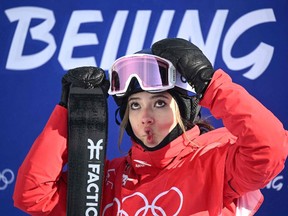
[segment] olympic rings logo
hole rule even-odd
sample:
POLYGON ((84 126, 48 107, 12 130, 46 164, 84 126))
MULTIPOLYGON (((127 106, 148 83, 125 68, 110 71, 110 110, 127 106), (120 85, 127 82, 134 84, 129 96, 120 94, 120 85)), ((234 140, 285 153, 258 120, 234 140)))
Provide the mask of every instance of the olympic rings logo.
POLYGON ((110 203, 105 206, 103 210, 103 214, 101 215, 108 215, 110 210, 109 209, 113 208, 113 205, 116 205, 117 213, 117 215, 126 216, 132 215, 137 216, 141 216, 139 215, 145 216, 150 215, 148 211, 149 211, 154 215, 162 216, 173 215, 178 215, 182 208, 183 204, 183 200, 184 200, 182 192, 176 187, 172 187, 166 191, 161 192, 157 195, 155 196, 153 200, 149 202, 147 198, 144 194, 140 192, 136 192, 128 196, 122 198, 122 202, 117 198, 113 198, 113 203, 110 203), (123 209, 121 208, 122 204, 126 202, 125 201, 130 199, 134 197, 140 202, 142 201, 142 206, 140 207, 136 210, 134 209, 135 212, 131 212, 129 213, 123 209), (175 205, 176 209, 173 210, 176 212, 171 212, 171 208, 169 208, 170 210, 166 209, 161 206, 158 205, 158 201, 162 198, 166 199, 164 198, 170 193, 172 193, 175 201, 175 205))
POLYGON ((10 169, 7 168, 5 169, 1 172, 0 173, 0 190, 5 190, 9 184, 10 184, 14 181, 15 177, 13 171, 10 169))

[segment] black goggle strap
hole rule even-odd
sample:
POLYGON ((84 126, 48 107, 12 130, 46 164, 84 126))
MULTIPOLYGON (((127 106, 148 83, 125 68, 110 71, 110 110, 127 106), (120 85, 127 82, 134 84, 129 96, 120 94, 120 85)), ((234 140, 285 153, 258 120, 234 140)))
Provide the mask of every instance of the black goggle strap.
POLYGON ((194 122, 201 118, 201 114, 200 109, 201 111, 201 106, 199 104, 199 98, 197 97, 192 97, 191 100, 191 116, 194 116, 193 122, 194 122))

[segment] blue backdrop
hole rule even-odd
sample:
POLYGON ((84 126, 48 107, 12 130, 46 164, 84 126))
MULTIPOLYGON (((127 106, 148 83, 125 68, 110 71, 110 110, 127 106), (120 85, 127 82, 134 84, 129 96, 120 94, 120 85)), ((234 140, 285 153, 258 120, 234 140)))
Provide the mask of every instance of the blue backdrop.
MULTIPOLYGON (((85 65, 99 66, 106 70, 116 58, 150 46, 153 42, 166 37, 182 37, 190 40, 201 48, 216 68, 220 67, 227 71, 234 81, 242 85, 278 117, 288 130, 288 120, 287 116, 288 104, 287 94, 288 66, 288 0, 280 0, 245 1, 237 0, 194 1, 188 0, 121 0, 94 1, 84 0, 80 1, 74 0, 67 1, 61 0, 39 1, 1 0, 0 5, 0 107, 0 121, 1 125, 0 136, 0 214, 5 216, 26 215, 13 206, 12 197, 17 171, 34 140, 41 131, 54 107, 58 103, 61 90, 61 78, 67 69, 85 65)), ((288 176, 286 167, 263 191, 265 198, 265 202, 256 215, 274 215, 281 216, 288 215, 288 176)), ((115 106, 113 101, 109 98, 109 135, 108 158, 113 158, 120 155, 117 145, 116 125, 114 118, 115 106)), ((222 123, 212 118, 213 123, 220 127, 222 123)), ((209 115, 209 111, 203 110, 204 115, 209 115)), ((123 146, 124 151, 129 146, 123 146)))

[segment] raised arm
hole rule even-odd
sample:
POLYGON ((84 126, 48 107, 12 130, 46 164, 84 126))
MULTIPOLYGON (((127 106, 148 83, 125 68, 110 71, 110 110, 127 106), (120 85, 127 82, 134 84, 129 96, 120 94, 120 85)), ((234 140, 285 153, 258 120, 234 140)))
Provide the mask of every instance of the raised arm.
POLYGON ((242 87, 232 82, 231 78, 227 74, 221 70, 217 70, 210 84, 205 93, 204 97, 201 101, 201 105, 208 108, 215 118, 222 119, 224 125, 231 133, 237 137, 237 141, 229 150, 226 166, 227 181, 230 187, 236 192, 241 195, 246 192, 258 189, 263 187, 277 175, 284 167, 285 159, 287 158, 288 146, 287 132, 283 127, 282 123, 266 108, 242 87))
POLYGON ((63 168, 67 162, 67 108, 69 91, 71 85, 82 88, 92 88, 99 85, 107 92, 109 84, 105 77, 105 73, 101 68, 91 67, 82 67, 69 70, 62 78, 62 91, 60 103, 56 107, 52 113, 43 131, 35 141, 31 149, 25 159, 18 172, 14 194, 13 198, 15 206, 32 215, 45 215, 45 214, 61 216, 62 215, 66 215, 66 208, 67 180, 66 172, 63 172, 63 168))
POLYGON ((61 202, 63 207, 65 208, 66 196, 60 199, 60 194, 65 195, 66 193, 66 186, 62 186, 66 183, 66 177, 62 171, 63 167, 67 162, 67 146, 66 142, 67 132, 67 110, 61 106, 57 105, 51 115, 44 129, 35 141, 33 145, 21 166, 18 173, 13 198, 15 207, 16 207, 32 215, 39 213, 46 214, 50 213, 55 206, 61 202))
POLYGON ((283 169, 288 150, 287 143, 287 133, 280 122, 272 113, 253 97, 242 87, 232 82, 231 78, 224 71, 220 70, 215 71, 209 61, 198 47, 186 40, 177 38, 164 39, 152 45, 152 50, 153 54, 163 57, 171 61, 179 72, 183 75, 191 86, 193 86, 200 101, 200 104, 210 110, 214 117, 223 120, 224 125, 237 139, 236 143, 230 148, 227 159, 226 166, 226 180, 227 184, 225 188, 230 188, 233 193, 231 197, 237 197, 249 191, 252 191, 263 187, 283 169))

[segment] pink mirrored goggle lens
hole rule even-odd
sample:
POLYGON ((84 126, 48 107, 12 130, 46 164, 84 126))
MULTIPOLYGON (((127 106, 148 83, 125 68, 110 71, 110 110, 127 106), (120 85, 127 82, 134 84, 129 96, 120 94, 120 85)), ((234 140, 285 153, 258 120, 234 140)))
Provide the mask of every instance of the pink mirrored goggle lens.
POLYGON ((176 78, 176 71, 173 65, 169 62, 164 59, 152 55, 148 55, 134 54, 136 55, 126 56, 119 59, 115 62, 109 72, 110 84, 110 88, 108 93, 111 95, 124 95, 127 90, 131 80, 135 77, 138 81, 142 89, 148 91, 162 91, 174 87, 175 82, 176 78))

